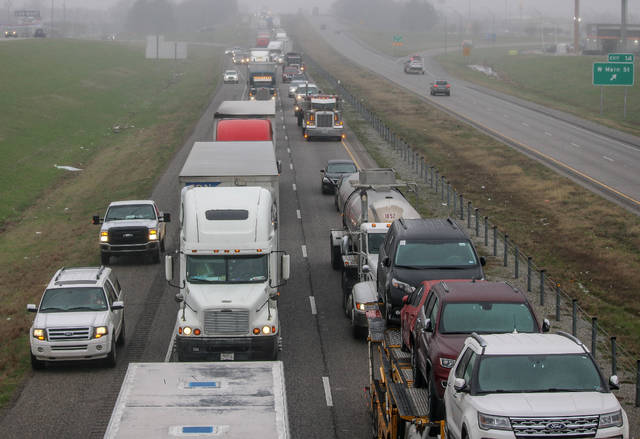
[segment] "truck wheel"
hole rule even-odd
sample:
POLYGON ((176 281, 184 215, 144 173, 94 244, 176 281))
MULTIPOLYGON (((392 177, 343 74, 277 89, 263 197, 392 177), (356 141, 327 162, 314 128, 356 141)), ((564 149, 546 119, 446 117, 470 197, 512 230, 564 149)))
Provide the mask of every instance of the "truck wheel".
POLYGON ((115 340, 112 339, 111 347, 111 351, 110 352, 105 360, 106 366, 112 368, 116 366, 117 362, 117 350, 115 340))
POLYGON ((331 255, 331 264, 333 269, 336 270, 340 269, 342 264, 341 263, 341 256, 340 249, 338 246, 334 246, 330 237, 331 255))
POLYGON ((347 318, 351 318, 353 313, 353 295, 351 294, 347 294, 343 300, 343 304, 345 315, 347 318))
POLYGON ((109 266, 110 258, 110 254, 108 253, 101 252, 101 265, 107 266, 108 264, 109 266))
POLYGON ((352 308, 351 310, 351 322, 352 334, 355 339, 359 339, 363 338, 364 334, 364 330, 365 328, 360 327, 355 324, 355 314, 352 308))
POLYGON ((301 127, 302 125, 302 117, 301 117, 298 115, 296 115, 297 119, 297 126, 301 127))
POLYGON ((165 241, 163 238, 160 243, 160 248, 161 252, 165 252, 165 241))
POLYGON ((31 366, 33 370, 40 370, 44 368, 45 366, 45 362, 37 359, 33 354, 30 354, 30 356, 31 366))
POLYGON ((431 374, 431 378, 429 382, 427 387, 428 391, 429 409, 429 414, 428 416, 430 421, 436 421, 441 419, 440 408, 440 404, 437 397, 435 385, 434 383, 435 381, 433 374, 431 374))
POLYGON ((117 344, 119 345, 123 345, 125 341, 125 319, 123 314, 122 326, 121 327, 120 333, 117 340, 117 344))
POLYGON ((159 263, 161 258, 161 250, 159 247, 157 250, 153 250, 151 254, 151 258, 153 263, 159 263))

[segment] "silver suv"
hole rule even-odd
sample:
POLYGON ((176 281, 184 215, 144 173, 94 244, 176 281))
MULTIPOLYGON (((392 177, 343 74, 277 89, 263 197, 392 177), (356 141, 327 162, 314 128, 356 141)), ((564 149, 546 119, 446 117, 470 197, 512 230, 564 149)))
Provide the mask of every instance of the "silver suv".
POLYGON ((38 306, 31 304, 27 305, 27 311, 36 313, 30 332, 31 364, 33 369, 40 369, 48 362, 72 360, 82 360, 105 359, 107 366, 114 367, 117 361, 116 344, 124 344, 125 332, 124 307, 124 293, 115 275, 109 267, 91 267, 63 268, 57 271, 49 283, 38 306))

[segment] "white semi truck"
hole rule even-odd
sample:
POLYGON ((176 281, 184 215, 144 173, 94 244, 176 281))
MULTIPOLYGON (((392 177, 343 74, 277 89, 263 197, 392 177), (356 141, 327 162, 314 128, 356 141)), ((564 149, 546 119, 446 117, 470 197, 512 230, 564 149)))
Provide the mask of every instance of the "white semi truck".
POLYGON ((108 439, 169 438, 184 437, 203 437, 286 439, 290 437, 283 366, 279 361, 262 362, 222 363, 130 363, 104 437, 108 439))
MULTIPOLYGON (((249 141, 245 142, 196 142, 193 147, 180 173, 181 193, 179 247, 179 282, 176 286, 182 291, 175 298, 180 304, 177 317, 175 340, 175 350, 180 361, 198 360, 225 361, 235 360, 276 359, 281 344, 280 329, 277 304, 278 288, 289 278, 290 256, 279 249, 279 207, 278 172, 272 142, 249 141)), ((173 258, 169 255, 166 259, 166 278, 170 283, 173 279, 173 258)))

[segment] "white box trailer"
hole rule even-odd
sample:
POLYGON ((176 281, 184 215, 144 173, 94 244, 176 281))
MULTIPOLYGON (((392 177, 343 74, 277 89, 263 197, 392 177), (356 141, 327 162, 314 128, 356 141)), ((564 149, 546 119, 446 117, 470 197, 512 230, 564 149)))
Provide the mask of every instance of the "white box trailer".
POLYGON ((282 362, 276 361, 260 362, 210 363, 130 363, 104 437, 108 439, 122 439, 194 437, 206 437, 279 439, 290 438, 287 410, 285 382, 282 362))

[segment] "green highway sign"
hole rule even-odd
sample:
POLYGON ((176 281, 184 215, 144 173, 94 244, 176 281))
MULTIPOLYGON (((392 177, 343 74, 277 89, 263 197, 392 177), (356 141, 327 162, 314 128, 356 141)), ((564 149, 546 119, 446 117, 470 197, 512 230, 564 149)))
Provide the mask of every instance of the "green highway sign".
POLYGON ((593 72, 592 77, 593 81, 593 85, 606 86, 630 86, 634 85, 634 64, 626 63, 593 63, 593 72))
POLYGON ((626 53, 610 53, 612 54, 608 54, 608 62, 613 63, 611 62, 618 63, 634 63, 634 54, 626 53))
POLYGON ((403 41, 403 37, 400 35, 394 35, 393 38, 393 42, 401 42, 403 41))

